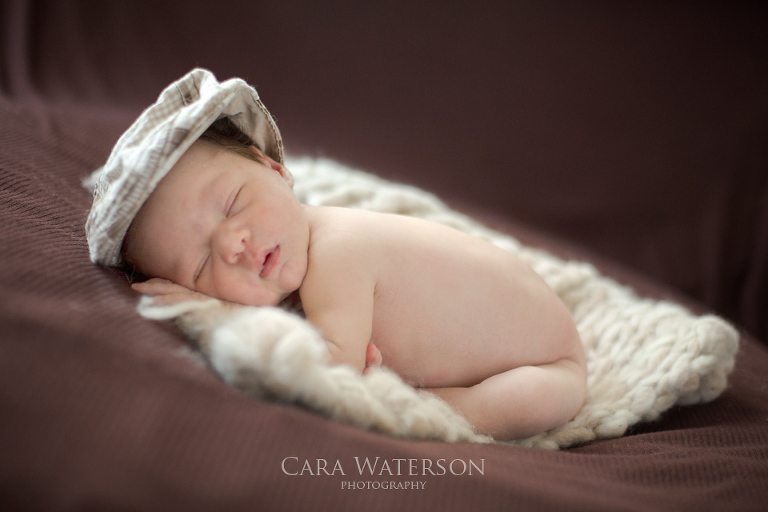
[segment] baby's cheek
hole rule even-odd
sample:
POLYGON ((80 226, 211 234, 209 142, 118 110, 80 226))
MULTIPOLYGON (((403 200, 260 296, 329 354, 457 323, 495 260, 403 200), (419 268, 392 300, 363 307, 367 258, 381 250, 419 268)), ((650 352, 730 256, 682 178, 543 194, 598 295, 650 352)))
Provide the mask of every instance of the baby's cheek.
POLYGON ((288 261, 280 271, 279 280, 280 285, 283 290, 288 293, 291 293, 299 289, 306 275, 307 270, 307 266, 305 262, 294 262, 288 261))
POLYGON ((257 274, 250 272, 240 272, 219 270, 213 277, 206 288, 201 287, 199 291, 219 299, 240 304, 259 307, 266 306, 275 306, 291 293, 299 288, 303 279, 303 273, 298 274, 284 267, 279 276, 273 276, 269 279, 263 280, 257 274))

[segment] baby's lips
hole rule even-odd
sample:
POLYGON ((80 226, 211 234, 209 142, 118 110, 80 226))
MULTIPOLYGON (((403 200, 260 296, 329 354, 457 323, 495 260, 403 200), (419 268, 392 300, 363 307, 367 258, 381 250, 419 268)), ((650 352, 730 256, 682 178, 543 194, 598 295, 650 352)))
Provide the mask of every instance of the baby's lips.
POLYGON ((265 278, 269 276, 272 272, 276 265, 278 264, 281 252, 279 245, 272 249, 265 255, 260 273, 260 277, 265 278))

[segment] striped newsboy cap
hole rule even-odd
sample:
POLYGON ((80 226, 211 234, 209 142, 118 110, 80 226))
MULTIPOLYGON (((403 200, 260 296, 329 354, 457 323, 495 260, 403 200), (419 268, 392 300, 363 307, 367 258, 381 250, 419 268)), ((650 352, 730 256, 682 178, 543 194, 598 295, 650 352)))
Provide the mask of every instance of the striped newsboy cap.
POLYGON ((197 68, 170 85, 162 92, 155 103, 148 107, 118 140, 104 166, 99 170, 94 190, 93 203, 85 227, 91 260, 95 263, 112 266, 121 264, 121 247, 128 228, 139 210, 158 184, 190 146, 218 119, 228 117, 270 157, 283 164, 283 143, 275 121, 261 101, 255 89, 241 79, 235 78, 221 82, 208 70, 197 68))

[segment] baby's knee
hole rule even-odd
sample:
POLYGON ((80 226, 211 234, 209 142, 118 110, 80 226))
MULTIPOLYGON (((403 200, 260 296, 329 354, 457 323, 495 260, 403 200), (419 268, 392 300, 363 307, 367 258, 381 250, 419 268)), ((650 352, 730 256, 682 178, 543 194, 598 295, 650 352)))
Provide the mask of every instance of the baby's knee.
POLYGON ((578 362, 571 359, 561 359, 555 362, 536 367, 532 367, 529 374, 530 394, 527 398, 528 405, 524 409, 530 414, 534 424, 538 425, 541 431, 545 431, 563 424, 573 419, 582 408, 586 395, 586 372, 584 367, 578 362))
POLYGON ((562 373, 559 380, 561 380, 560 386, 563 392, 562 410, 563 423, 574 418, 582 408, 586 398, 587 369, 585 361, 570 358, 561 360, 557 363, 562 369, 562 373))

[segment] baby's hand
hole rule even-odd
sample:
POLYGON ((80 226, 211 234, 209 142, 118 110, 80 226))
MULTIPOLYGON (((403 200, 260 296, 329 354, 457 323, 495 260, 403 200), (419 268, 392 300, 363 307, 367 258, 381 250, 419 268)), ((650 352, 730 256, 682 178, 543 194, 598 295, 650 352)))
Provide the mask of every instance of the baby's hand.
POLYGON ((366 356, 366 365, 363 371, 364 375, 368 373, 372 368, 376 368, 381 366, 383 361, 382 356, 378 348, 374 344, 370 343, 367 345, 366 356))
POLYGON ((158 306, 171 305, 191 300, 207 300, 211 298, 210 296, 188 289, 169 280, 157 278, 153 278, 143 282, 131 284, 132 289, 142 294, 153 296, 153 304, 158 306))

